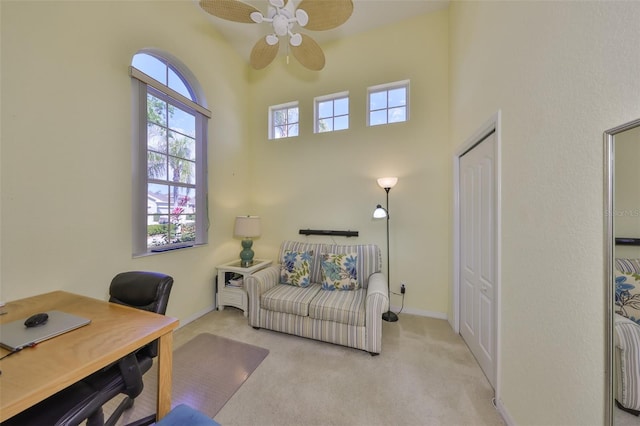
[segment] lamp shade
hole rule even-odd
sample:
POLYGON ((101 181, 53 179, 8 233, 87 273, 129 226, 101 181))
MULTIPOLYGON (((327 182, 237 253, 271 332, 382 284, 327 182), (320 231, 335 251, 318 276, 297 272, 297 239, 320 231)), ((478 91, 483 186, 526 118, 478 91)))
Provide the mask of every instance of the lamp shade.
POLYGON ((382 207, 382 206, 378 204, 376 207, 376 208, 373 213, 373 218, 378 219, 384 218, 388 216, 388 214, 387 210, 382 207))
POLYGON ((389 188, 393 188, 396 184, 399 178, 395 177, 382 177, 384 178, 379 178, 378 177, 377 182, 380 187, 384 189, 389 188))
POLYGON ((261 224, 259 216, 237 216, 235 221, 234 234, 236 236, 246 238, 250 238, 257 237, 261 235, 261 224))

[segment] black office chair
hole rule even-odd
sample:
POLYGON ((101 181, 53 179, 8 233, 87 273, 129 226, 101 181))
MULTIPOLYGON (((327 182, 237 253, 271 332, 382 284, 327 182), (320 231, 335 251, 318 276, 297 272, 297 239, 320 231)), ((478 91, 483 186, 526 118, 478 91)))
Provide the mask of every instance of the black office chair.
MULTIPOLYGON (((3 423, 1 426, 28 425, 38 425, 75 426, 86 420, 88 426, 114 425, 125 410, 131 407, 134 399, 142 392, 143 386, 142 376, 150 369, 158 352, 158 341, 154 342, 126 356, 116 363, 91 375, 3 423), (105 423, 102 405, 123 393, 125 397, 105 423)), ((161 314, 165 314, 174 278, 160 273, 135 271, 120 273, 113 278, 109 290, 111 302, 161 314)), ((156 418, 154 413, 134 424, 149 424, 156 418)))

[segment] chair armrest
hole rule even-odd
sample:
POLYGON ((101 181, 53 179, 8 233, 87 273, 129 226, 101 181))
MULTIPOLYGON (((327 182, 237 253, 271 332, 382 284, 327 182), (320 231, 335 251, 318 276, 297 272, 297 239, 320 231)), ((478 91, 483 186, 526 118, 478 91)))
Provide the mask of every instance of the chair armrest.
POLYGON ((381 352, 382 334, 382 314, 388 310, 389 304, 388 292, 386 276, 379 272, 371 275, 368 280, 368 285, 365 303, 365 325, 367 336, 367 351, 373 354, 377 354, 381 352))
POLYGON ((261 295, 278 284, 280 277, 280 265, 277 264, 258 271, 246 278, 244 285, 248 295, 249 311, 249 325, 256 327, 260 327, 259 323, 260 301, 261 295))

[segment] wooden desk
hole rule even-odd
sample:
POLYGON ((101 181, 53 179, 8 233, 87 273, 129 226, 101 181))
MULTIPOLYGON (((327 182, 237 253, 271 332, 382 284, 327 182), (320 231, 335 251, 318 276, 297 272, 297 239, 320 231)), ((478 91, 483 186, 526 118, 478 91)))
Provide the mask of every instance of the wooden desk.
MULTIPOLYGON (((90 324, 43 342, 32 348, 27 348, 0 361, 0 421, 6 420, 52 395, 154 340, 159 338, 157 412, 158 419, 169 413, 171 406, 172 366, 172 347, 173 331, 178 325, 177 319, 62 291, 48 293, 7 303, 5 309, 8 314, 0 316, 0 322, 5 323, 26 318, 34 313, 52 310, 58 310, 92 319, 90 324)), ((0 357, 9 352, 0 348, 0 357)))

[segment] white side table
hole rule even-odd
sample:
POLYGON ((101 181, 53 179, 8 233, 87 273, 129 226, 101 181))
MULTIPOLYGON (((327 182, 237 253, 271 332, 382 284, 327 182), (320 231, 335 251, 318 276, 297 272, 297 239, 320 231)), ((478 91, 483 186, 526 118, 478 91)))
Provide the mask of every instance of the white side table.
POLYGON ((229 285, 229 281, 235 279, 242 278, 243 282, 249 276, 255 272, 265 268, 272 264, 272 260, 263 260, 255 259, 251 265, 247 267, 240 266, 240 260, 237 260, 217 266, 218 276, 217 282, 218 286, 217 293, 218 309, 223 310, 225 306, 232 306, 243 310, 245 318, 248 315, 248 296, 243 284, 243 287, 229 285))

